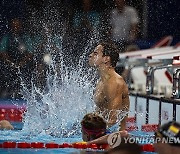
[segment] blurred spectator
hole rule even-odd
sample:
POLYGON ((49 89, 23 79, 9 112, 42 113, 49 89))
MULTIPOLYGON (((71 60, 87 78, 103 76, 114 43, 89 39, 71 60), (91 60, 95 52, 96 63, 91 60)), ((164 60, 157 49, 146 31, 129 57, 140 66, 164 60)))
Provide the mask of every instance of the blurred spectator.
POLYGON ((130 52, 140 50, 140 49, 136 44, 133 44, 129 45, 126 47, 125 52, 130 52))
POLYGON ((2 39, 0 43, 0 49, 1 57, 0 61, 1 67, 1 89, 0 91, 1 95, 6 95, 6 93, 8 93, 15 95, 19 95, 20 85, 20 75, 21 77, 25 83, 26 84, 31 82, 29 81, 31 77, 33 65, 33 53, 32 55, 33 50, 32 41, 30 37, 23 30, 22 23, 20 19, 15 18, 11 21, 10 30, 2 39))
POLYGON ((137 34, 138 24, 139 20, 137 12, 134 8, 126 5, 126 0, 115 0, 115 8, 111 11, 110 18, 110 24, 111 28, 110 33, 112 40, 115 41, 121 50, 121 52, 123 51, 125 46, 130 42, 132 42, 137 39, 137 34))
POLYGON ((79 60, 79 56, 83 53, 91 37, 95 38, 97 37, 100 24, 100 15, 93 7, 92 0, 81 0, 80 6, 82 6, 80 9, 76 10, 72 20, 73 20, 72 26, 74 30, 75 33, 74 37, 75 41, 74 44, 76 45, 74 51, 75 51, 74 55, 76 55, 77 59, 78 60, 79 60), (79 44, 82 46, 77 46, 77 44, 79 44))
POLYGON ((100 21, 100 17, 98 12, 94 10, 93 11, 92 4, 92 0, 82 0, 81 2, 82 8, 81 10, 77 10, 74 15, 73 20, 73 28, 74 26, 75 30, 80 31, 84 31, 84 30, 88 32, 90 32, 94 30, 98 29, 98 28, 100 21))

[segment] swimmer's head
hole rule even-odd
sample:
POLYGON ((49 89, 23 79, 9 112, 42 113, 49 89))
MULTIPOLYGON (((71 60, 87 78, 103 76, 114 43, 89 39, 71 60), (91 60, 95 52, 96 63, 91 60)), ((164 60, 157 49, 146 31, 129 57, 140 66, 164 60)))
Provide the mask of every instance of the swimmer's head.
POLYGON ((0 123, 0 130, 10 130, 14 129, 12 125, 11 125, 9 121, 5 120, 1 120, 0 123))
POLYGON ((98 44, 94 50, 89 56, 89 65, 91 66, 95 66, 97 67, 103 64, 113 66, 111 67, 115 67, 117 62, 118 62, 119 58, 119 52, 117 48, 113 43, 108 43, 102 42, 98 44))
POLYGON ((105 135, 106 131, 106 123, 104 119, 98 115, 94 113, 89 113, 84 116, 82 122, 81 120, 82 132, 82 137, 84 141, 90 141, 100 137, 104 135, 105 135))

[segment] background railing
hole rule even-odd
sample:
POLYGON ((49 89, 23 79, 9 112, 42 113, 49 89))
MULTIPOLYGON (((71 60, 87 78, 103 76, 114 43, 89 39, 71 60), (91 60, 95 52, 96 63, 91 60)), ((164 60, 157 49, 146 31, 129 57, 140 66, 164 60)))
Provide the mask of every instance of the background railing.
POLYGON ((131 102, 130 106, 130 110, 129 117, 135 117, 137 125, 152 124, 158 124, 160 125, 168 121, 173 120, 180 122, 180 100, 161 97, 149 96, 144 94, 132 93, 130 95, 130 102, 131 102))

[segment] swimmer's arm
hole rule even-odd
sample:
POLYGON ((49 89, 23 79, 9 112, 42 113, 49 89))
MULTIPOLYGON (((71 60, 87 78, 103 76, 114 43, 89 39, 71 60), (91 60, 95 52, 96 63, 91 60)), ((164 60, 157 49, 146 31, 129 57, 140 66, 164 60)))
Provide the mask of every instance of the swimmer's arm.
MULTIPOLYGON (((89 144, 108 144, 108 141, 107 140, 110 134, 106 134, 108 135, 105 135, 101 137, 91 141, 87 142, 89 144)), ((129 136, 127 131, 118 131, 120 132, 116 132, 114 133, 119 133, 121 137, 128 137, 129 136)))
POLYGON ((107 143, 107 139, 109 135, 109 134, 106 135, 91 141, 87 142, 89 144, 107 144, 108 142, 107 143))

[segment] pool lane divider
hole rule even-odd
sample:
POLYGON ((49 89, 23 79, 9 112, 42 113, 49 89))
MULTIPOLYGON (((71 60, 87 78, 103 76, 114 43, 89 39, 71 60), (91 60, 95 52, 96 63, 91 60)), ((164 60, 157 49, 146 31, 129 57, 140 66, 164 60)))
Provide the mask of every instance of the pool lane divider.
MULTIPOLYGON (((22 122, 23 116, 23 115, 26 110, 25 108, 20 109, 6 108, 0 108, 0 120, 9 120, 11 122, 22 122)), ((134 117, 128 117, 126 125, 127 125, 127 126, 126 130, 129 131, 137 131, 138 129, 138 127, 136 125, 136 118, 134 117)), ((144 124, 146 125, 142 125, 141 130, 147 132, 152 132, 157 130, 158 126, 157 124, 144 124)))
MULTIPOLYGON (((107 145, 109 144, 104 144, 100 145, 96 144, 88 144, 85 142, 80 142, 69 144, 71 143, 61 143, 63 144, 51 143, 35 142, 30 142, 32 143, 26 142, 14 142, 8 141, 0 144, 0 148, 5 148, 3 149, 12 148, 31 149, 49 149, 56 148, 54 149, 61 148, 71 148, 82 149, 86 149, 103 150, 107 150, 109 146, 107 145)), ((143 144, 145 145, 141 145, 141 148, 142 152, 153 152, 155 151, 153 145, 151 144, 143 144)))
POLYGON ((22 122, 24 112, 27 110, 23 108, 24 109, 20 109, 6 108, 0 108, 0 120, 6 120, 16 122, 22 122))
MULTIPOLYGON (((129 131, 138 131, 139 130, 136 124, 136 117, 128 117, 126 123, 126 130, 129 131)), ((143 126, 142 124, 141 131, 148 132, 152 132, 157 131, 157 130, 159 126, 158 124, 144 124, 143 126)))

